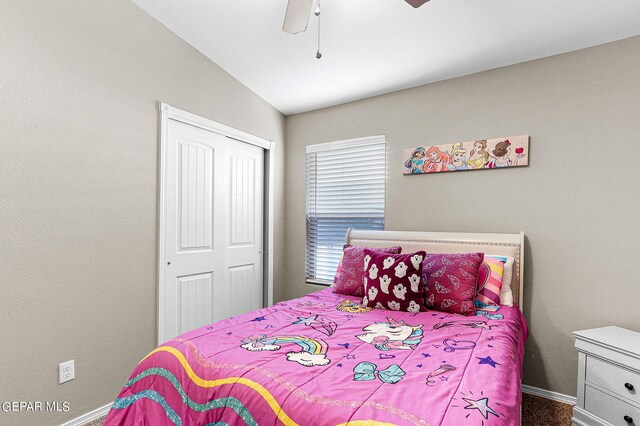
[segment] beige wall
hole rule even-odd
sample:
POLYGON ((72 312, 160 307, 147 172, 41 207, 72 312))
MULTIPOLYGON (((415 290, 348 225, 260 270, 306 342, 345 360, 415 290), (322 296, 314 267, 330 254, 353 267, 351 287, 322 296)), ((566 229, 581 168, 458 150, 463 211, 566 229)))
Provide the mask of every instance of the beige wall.
POLYGON ((286 171, 284 165, 284 116, 127 0, 49 1, 6 1, 0 19, 0 224, 0 289, 0 401, 70 401, 71 412, 58 414, 8 414, 0 411, 0 424, 57 424, 112 401, 134 364, 156 344, 156 245, 158 169, 158 101, 164 102, 274 141, 278 144, 276 179, 276 301, 319 289, 304 283, 304 183, 301 177, 305 144, 385 133, 389 143, 389 176, 387 194, 387 229, 404 229, 527 233, 526 314, 532 328, 525 363, 525 383, 574 395, 576 360, 571 330, 613 324, 640 330, 639 288, 634 279, 639 256, 639 174, 635 169, 640 152, 640 79, 640 38, 443 82, 286 118, 286 171), (401 151, 404 147, 516 134, 532 135, 532 166, 519 169, 406 177, 401 175, 401 151), (75 358, 77 380, 58 386, 57 363, 75 358), (284 183, 284 174, 297 177, 284 183), (571 154, 580 161, 569 165, 571 154))
POLYGON ((575 396, 577 359, 571 331, 614 324, 640 331, 640 286, 637 278, 640 232, 640 174, 638 167, 640 156, 640 36, 607 45, 472 75, 286 118, 287 159, 286 170, 287 215, 285 297, 296 297, 319 288, 304 283, 305 210, 303 169, 305 145, 385 133, 388 141, 388 175, 386 195, 386 229, 477 232, 526 232, 525 313, 531 329, 525 359, 524 384, 575 396), (525 168, 418 176, 402 176, 402 148, 522 134, 531 135, 531 167, 525 168))
MULTIPOLYGON (((134 365, 155 346, 157 293, 156 275, 158 160, 158 104, 159 100, 278 143, 276 181, 277 236, 283 235, 283 146, 284 116, 128 0, 3 1, 0 22, 0 259, 0 401, 70 401, 71 411, 59 414, 8 414, 0 411, 0 424, 58 424, 113 401, 134 365), (62 385, 57 385, 57 364, 70 359, 76 359, 76 380, 62 385)), ((276 243, 276 259, 283 259, 283 237, 276 243)), ((282 282, 282 268, 276 263, 276 282, 282 282)), ((279 287, 275 298, 283 298, 279 287)))

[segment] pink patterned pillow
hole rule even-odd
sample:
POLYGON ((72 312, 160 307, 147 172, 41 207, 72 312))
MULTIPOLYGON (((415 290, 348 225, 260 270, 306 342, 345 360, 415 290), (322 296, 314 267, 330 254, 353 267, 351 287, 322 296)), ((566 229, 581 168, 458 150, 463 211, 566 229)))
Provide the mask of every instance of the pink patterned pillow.
POLYGON ((423 294, 424 290, 421 278, 422 262, 425 256, 425 251, 403 254, 385 254, 365 249, 364 254, 364 269, 365 295, 363 299, 363 305, 380 309, 387 309, 397 311, 419 312, 423 306, 423 294))
POLYGON ((479 268, 477 282, 477 291, 475 299, 475 303, 477 307, 485 309, 488 307, 499 307, 500 303, 500 298, 505 261, 504 257, 485 256, 483 262, 479 268))
POLYGON ((427 255, 423 263, 422 280, 426 283, 425 304, 427 308, 458 314, 469 315, 474 313, 474 301, 478 272, 484 257, 484 253, 466 253, 464 254, 435 254, 427 255))
MULTIPOLYGON (((334 292, 339 294, 352 295, 362 297, 364 294, 363 276, 364 254, 366 247, 347 245, 343 246, 343 256, 338 266, 334 280, 334 292)), ((386 253, 397 254, 401 252, 402 248, 398 246, 386 248, 369 248, 371 250, 382 253, 386 253)))

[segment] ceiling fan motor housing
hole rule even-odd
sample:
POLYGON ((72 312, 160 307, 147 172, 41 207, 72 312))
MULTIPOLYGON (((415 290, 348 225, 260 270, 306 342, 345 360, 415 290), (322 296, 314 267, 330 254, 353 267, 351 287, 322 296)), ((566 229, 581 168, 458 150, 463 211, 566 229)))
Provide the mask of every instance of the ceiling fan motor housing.
POLYGON ((412 7, 417 8, 429 1, 430 0, 405 0, 406 2, 412 6, 412 7))

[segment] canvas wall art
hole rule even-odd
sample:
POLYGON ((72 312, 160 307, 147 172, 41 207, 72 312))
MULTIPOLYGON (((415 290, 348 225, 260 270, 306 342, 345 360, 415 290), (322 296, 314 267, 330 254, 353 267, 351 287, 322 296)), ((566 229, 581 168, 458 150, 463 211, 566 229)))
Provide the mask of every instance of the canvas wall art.
POLYGON ((525 166, 529 165, 529 136, 523 135, 503 138, 487 139, 441 145, 428 146, 405 149, 403 154, 404 168, 404 175, 483 169, 488 169, 525 166))

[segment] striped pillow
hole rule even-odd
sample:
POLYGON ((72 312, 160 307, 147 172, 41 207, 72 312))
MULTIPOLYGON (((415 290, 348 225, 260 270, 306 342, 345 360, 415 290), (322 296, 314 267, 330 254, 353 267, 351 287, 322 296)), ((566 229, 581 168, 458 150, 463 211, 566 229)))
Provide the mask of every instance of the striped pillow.
POLYGON ((502 279, 504 271, 505 257, 487 255, 479 269, 477 281, 477 289, 475 301, 476 307, 484 309, 488 307, 493 307, 498 308, 500 305, 500 297, 502 285, 502 279))

